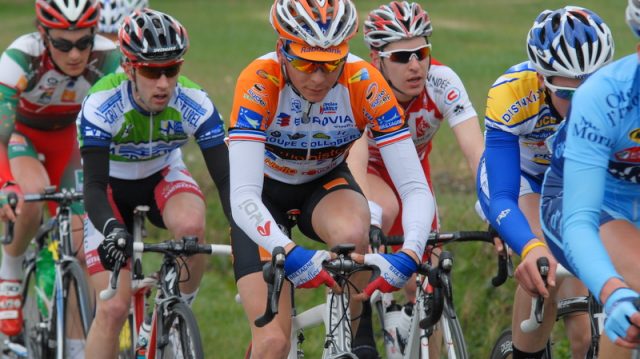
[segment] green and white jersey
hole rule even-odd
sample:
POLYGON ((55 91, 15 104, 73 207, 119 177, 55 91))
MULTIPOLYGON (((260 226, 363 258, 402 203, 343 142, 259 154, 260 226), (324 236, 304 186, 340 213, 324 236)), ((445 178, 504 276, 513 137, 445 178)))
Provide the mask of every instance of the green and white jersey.
POLYGON ((201 149, 211 148, 222 143, 225 137, 223 120, 205 91, 185 77, 181 76, 166 109, 158 113, 149 113, 138 106, 133 99, 132 83, 128 79, 125 73, 108 75, 93 86, 83 104, 77 119, 78 135, 80 148, 89 147, 108 147, 110 151, 110 177, 129 180, 145 178, 159 171, 175 161, 181 161, 180 147, 186 143, 189 136, 193 136, 201 149))

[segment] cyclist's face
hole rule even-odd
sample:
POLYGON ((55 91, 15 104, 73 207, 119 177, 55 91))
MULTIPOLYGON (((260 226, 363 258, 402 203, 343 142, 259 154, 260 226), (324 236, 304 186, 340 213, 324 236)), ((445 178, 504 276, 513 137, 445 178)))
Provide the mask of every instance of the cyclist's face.
POLYGON ((318 65, 313 72, 309 73, 296 69, 279 51, 278 53, 279 61, 285 64, 288 78, 296 89, 300 92, 305 99, 312 102, 321 102, 336 83, 342 71, 344 64, 343 62, 337 68, 330 72, 318 65))
POLYGON ((54 62, 64 74, 73 77, 79 76, 85 71, 93 46, 93 36, 92 29, 86 28, 85 29, 69 30, 51 29, 47 31, 41 31, 42 36, 54 62))
POLYGON ((135 83, 134 90, 134 98, 137 104, 147 111, 155 113, 164 110, 167 106, 172 96, 178 81, 180 64, 165 68, 150 68, 140 67, 136 68, 129 63, 126 67, 130 79, 135 83), (179 67, 176 70, 175 66, 179 67))
MULTIPOLYGON (((556 88, 549 87, 547 92, 550 96, 551 102, 558 113, 563 119, 567 115, 570 104, 570 99, 566 98, 566 96, 561 96, 553 92, 558 89, 557 87, 563 88, 577 88, 582 82, 581 80, 577 79, 563 77, 557 76, 549 77, 546 80, 550 85, 556 88)), ((543 77, 539 76, 539 80, 540 80, 543 86, 545 86, 543 77)))
POLYGON ((401 101, 408 101, 421 93, 424 88, 428 72, 430 59, 430 48, 424 48, 427 43, 424 37, 413 38, 401 40, 391 43, 384 47, 383 53, 390 54, 385 57, 381 57, 378 52, 371 52, 372 63, 382 72, 386 79, 392 83, 395 88, 393 90, 396 97, 401 101), (408 62, 406 62, 409 52, 413 52, 408 58, 408 62), (427 57, 419 58, 427 53, 427 57), (407 52, 401 50, 408 50, 407 52))

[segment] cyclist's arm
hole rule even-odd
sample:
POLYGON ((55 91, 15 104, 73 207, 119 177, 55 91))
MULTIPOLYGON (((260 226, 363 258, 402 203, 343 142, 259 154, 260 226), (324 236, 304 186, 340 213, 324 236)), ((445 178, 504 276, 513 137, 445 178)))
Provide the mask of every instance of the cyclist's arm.
POLYGON ((81 152, 83 165, 84 183, 84 197, 85 207, 90 220, 96 228, 106 235, 115 227, 121 224, 114 220, 115 216, 109 204, 107 193, 107 188, 109 181, 109 147, 92 147, 82 147, 81 152))
POLYGON ((201 150, 210 175, 216 186, 223 210, 228 220, 231 218, 231 214, 229 200, 229 154, 227 146, 223 143, 212 147, 201 150))
POLYGON ((380 147, 381 154, 386 168, 401 199, 403 209, 402 213, 402 224, 405 235, 403 249, 413 251, 420 259, 425 248, 431 224, 435 215, 435 203, 419 161, 415 146, 410 136, 399 141, 380 147))
POLYGON ((484 141, 477 116, 474 116, 452 127, 453 132, 466 160, 475 181, 477 173, 477 169, 484 149, 484 141))
POLYGON ((518 206, 520 182, 520 165, 519 142, 518 136, 510 133, 489 127, 487 127, 486 137, 485 161, 490 197, 490 208, 488 218, 503 239, 520 255, 526 243, 536 238, 526 218, 518 206))
POLYGON ((349 150, 349 154, 346 160, 350 171, 366 197, 370 199, 370 191, 367 180, 367 170, 369 157, 368 148, 367 133, 365 128, 365 131, 361 137, 357 140, 349 150))
POLYGON ((264 159, 265 147, 264 142, 232 140, 229 146, 230 182, 230 193, 231 211, 233 219, 236 223, 251 239, 270 253, 278 246, 287 247, 292 242, 281 230, 261 199, 264 179, 264 159))

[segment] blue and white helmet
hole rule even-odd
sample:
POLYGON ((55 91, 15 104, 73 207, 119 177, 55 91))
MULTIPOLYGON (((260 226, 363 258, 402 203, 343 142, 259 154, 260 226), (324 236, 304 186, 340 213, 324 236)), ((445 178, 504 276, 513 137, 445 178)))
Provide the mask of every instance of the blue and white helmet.
POLYGON ((637 37, 640 37, 640 0, 629 0, 625 15, 626 21, 629 26, 633 32, 637 37))
POLYGON ((573 6, 568 6, 554 11, 546 10, 539 14, 528 34, 527 41, 527 50, 528 56, 535 69, 544 76, 557 76, 582 79, 588 76, 607 63, 612 60, 614 52, 614 42, 609 28, 597 14, 585 8, 573 6))
POLYGON ((105 33, 117 34, 118 31, 125 17, 138 10, 148 7, 148 0, 100 0, 101 8, 100 17, 98 25, 98 32, 105 33))

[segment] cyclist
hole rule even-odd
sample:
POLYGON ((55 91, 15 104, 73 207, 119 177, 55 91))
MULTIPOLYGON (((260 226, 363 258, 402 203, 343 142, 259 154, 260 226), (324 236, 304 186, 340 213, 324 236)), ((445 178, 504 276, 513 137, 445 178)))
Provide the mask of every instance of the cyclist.
MULTIPOLYGON (((540 227, 539 215, 540 189, 543 176, 551 157, 544 140, 554 133, 566 114, 570 103, 567 88, 574 89, 586 78, 613 58, 614 46, 610 30, 597 14, 585 8, 568 6, 554 11, 546 10, 539 14, 528 34, 527 41, 528 61, 511 67, 491 87, 487 99, 485 152, 479 168, 478 183, 478 196, 485 215, 500 235, 523 259, 515 274, 519 284, 516 292, 512 322, 514 358, 540 358, 543 352, 555 319, 555 300, 546 300, 544 321, 538 330, 528 334, 521 331, 520 323, 529 316, 532 296, 542 295, 550 298, 571 296, 587 292, 577 279, 566 279, 561 288, 556 289, 555 272, 556 263, 544 241, 540 227), (545 288, 535 262, 542 256, 550 257, 551 269, 548 279, 549 289, 545 288)), ((573 357, 584 357, 591 340, 587 315, 579 315, 565 320, 573 357)))
MULTIPOLYGON (((120 49, 124 56, 123 65, 124 73, 109 75, 95 85, 86 99, 77 120, 78 134, 85 175, 84 193, 88 219, 85 223, 85 248, 91 285, 98 290, 108 286, 109 274, 116 262, 122 263, 131 255, 133 211, 137 205, 147 205, 151 208, 148 217, 155 226, 168 229, 174 237, 195 236, 203 243, 205 236, 205 202, 202 192, 184 165, 180 148, 192 135, 201 149, 209 172, 218 189, 225 213, 229 213, 228 198, 228 152, 224 140, 224 126, 221 117, 206 93, 197 85, 179 74, 189 44, 186 29, 172 16, 146 8, 133 14, 125 19, 119 33, 120 49)), ((114 358, 116 354, 118 335, 128 313, 131 297, 130 276, 122 272, 116 297, 106 301, 98 300, 96 314, 87 339, 87 352, 94 358, 114 358)), ((194 300, 206 263, 206 257, 200 255, 187 258, 188 275, 181 279, 181 295, 188 304, 194 300)))
MULTIPOLYGON (((638 261, 640 237, 637 203, 640 199, 638 163, 640 149, 638 133, 639 64, 638 51, 605 67, 587 80, 574 94, 568 118, 555 136, 551 165, 545 176, 542 192, 541 220, 548 245, 557 260, 580 278, 594 295, 603 303, 606 314, 605 331, 609 338, 622 347, 633 349, 640 345, 640 314, 634 302, 639 296, 640 284, 637 274, 640 269, 638 261)), ((640 37, 640 1, 630 0, 626 12, 627 22, 635 34, 640 37)), ((601 357, 620 359, 621 355, 606 354, 601 350, 601 357)))
MULTIPOLYGON (((99 12, 99 4, 94 0, 72 1, 36 0, 35 5, 38 31, 18 37, 5 51, 0 58, 0 116, 3 124, 0 129, 0 184, 3 196, 9 192, 24 193, 42 192, 45 187, 49 185, 81 190, 81 168, 74 123, 82 101, 91 85, 101 77, 118 69, 120 56, 112 43, 103 37, 95 35, 99 12)), ((22 266, 25 252, 30 240, 36 234, 42 215, 42 206, 34 203, 24 203, 20 200, 14 213, 6 203, 0 209, 0 221, 12 220, 16 222, 14 239, 11 244, 3 246, 0 270, 0 331, 7 336, 17 335, 22 327, 20 284, 23 274, 22 266)), ((79 250, 81 246, 81 219, 77 215, 72 224, 79 250)), ((82 347, 82 343, 70 341, 71 351, 82 347)), ((83 214, 82 204, 75 204, 74 214, 83 214)), ((54 214, 56 205, 49 205, 50 214, 54 214)))
MULTIPOLYGON (((266 287, 261 272, 263 257, 279 245, 286 249, 285 273, 295 287, 315 287, 323 283, 335 288, 335 281, 322 269, 321 262, 330 256, 328 251, 307 249, 295 244, 276 224, 286 224, 286 211, 299 208, 298 225, 302 233, 331 247, 341 243, 356 244, 354 259, 379 266, 382 272, 379 278, 367 286, 358 299, 364 299, 379 287, 385 291, 398 290, 415 271, 434 215, 433 200, 400 108, 383 78, 373 66, 349 53, 348 41, 357 31, 357 13, 352 0, 311 1, 307 0, 276 0, 272 6, 270 20, 279 37, 275 51, 253 61, 241 74, 237 82, 231 114, 229 135, 232 223, 232 243, 234 254, 234 269, 240 296, 251 326, 253 358, 284 358, 289 351, 290 317, 290 301, 282 299, 278 318, 263 328, 254 327, 253 320, 260 315, 266 301, 266 287), (402 251, 391 255, 361 255, 366 251, 370 216, 366 201, 344 162, 349 148, 362 134, 366 126, 370 126, 389 170, 407 211, 404 217, 406 240, 402 251)), ((361 306, 352 301, 353 319, 359 315, 361 306)), ((364 277, 352 279, 362 289, 364 277)))
POLYGON ((114 42, 117 42, 118 38, 118 31, 125 17, 137 10, 140 10, 149 6, 148 0, 100 0, 101 6, 100 16, 98 26, 98 33, 108 38, 114 42))
MULTIPOLYGON (((425 175, 431 187, 429 156, 432 146, 432 139, 445 119, 451 127, 474 176, 483 150, 483 139, 476 113, 461 80, 452 69, 433 59, 431 55, 432 46, 430 42, 432 28, 430 16, 419 4, 402 1, 393 1, 370 12, 364 23, 364 38, 370 50, 371 62, 383 75, 403 109, 425 175)), ((402 235, 401 200, 394 188, 390 176, 383 163, 380 152, 369 130, 357 143, 349 155, 349 164, 354 176, 368 198, 372 225, 381 229, 385 234, 402 235)), ((362 320, 359 334, 367 323, 371 328, 371 322, 362 320)), ((406 292, 414 301, 415 288, 406 292)), ((432 224, 432 230, 438 230, 437 217, 432 224)), ((357 335, 354 347, 358 344, 361 335, 357 335)), ((357 353, 363 359, 365 354, 357 353)))

